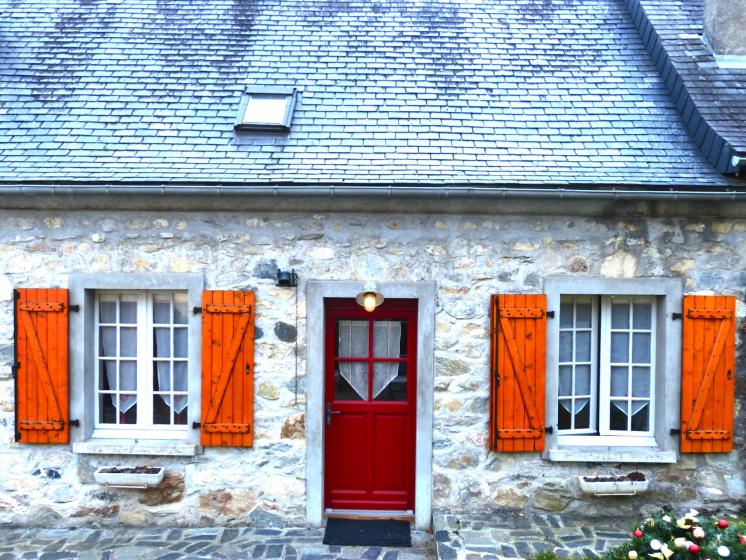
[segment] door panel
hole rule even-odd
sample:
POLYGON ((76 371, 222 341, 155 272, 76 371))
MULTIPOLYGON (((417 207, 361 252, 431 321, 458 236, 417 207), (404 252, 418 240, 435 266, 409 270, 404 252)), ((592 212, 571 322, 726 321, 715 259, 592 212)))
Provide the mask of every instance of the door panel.
POLYGON ((325 300, 326 323, 325 404, 328 408, 325 423, 325 508, 338 509, 414 510, 414 472, 416 405, 416 333, 417 305, 415 300, 387 300, 371 314, 351 300, 325 300))

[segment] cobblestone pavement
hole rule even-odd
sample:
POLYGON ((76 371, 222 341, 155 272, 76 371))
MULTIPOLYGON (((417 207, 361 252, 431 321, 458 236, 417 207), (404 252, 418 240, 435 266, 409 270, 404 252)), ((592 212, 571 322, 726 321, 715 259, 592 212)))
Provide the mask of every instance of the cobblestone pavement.
POLYGON ((324 530, 315 528, 199 528, 177 529, 150 528, 146 529, 105 528, 101 529, 0 529, 0 560, 21 559, 59 560, 66 559, 95 560, 136 560, 258 559, 281 558, 289 560, 404 560, 435 559, 435 549, 432 537, 428 532, 412 531, 412 548, 351 547, 327 546, 322 543, 324 530))
POLYGON ((467 517, 453 514, 435 516, 433 526, 439 560, 487 560, 521 558, 529 558, 542 551, 551 550, 561 557, 573 558, 598 557, 602 551, 620 545, 629 540, 634 519, 616 518, 609 519, 599 518, 579 519, 550 514, 530 515, 503 512, 483 514, 471 514, 467 517))

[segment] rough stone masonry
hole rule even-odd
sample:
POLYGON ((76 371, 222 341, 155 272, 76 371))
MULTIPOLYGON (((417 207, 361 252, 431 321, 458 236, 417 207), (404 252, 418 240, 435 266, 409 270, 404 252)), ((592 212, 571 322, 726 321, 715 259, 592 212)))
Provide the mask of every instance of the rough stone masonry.
POLYGON ((101 525, 212 525, 305 523, 304 383, 306 339, 304 281, 313 280, 435 281, 437 294, 435 346, 434 510, 457 511, 497 508, 574 513, 635 513, 639 508, 666 505, 720 508, 731 511, 744 507, 746 456, 744 319, 746 311, 746 219, 722 221, 670 218, 635 219, 525 216, 390 214, 171 212, 91 211, 87 212, 0 211, 0 466, 0 524, 58 526, 101 525), (496 454, 486 451, 489 344, 489 294, 540 291, 546 275, 612 278, 681 277, 685 292, 706 291, 737 296, 738 321, 736 439, 733 453, 683 456, 675 465, 558 464, 543 460, 536 454, 496 454), (250 449, 205 449, 204 454, 189 458, 76 455, 66 446, 22 446, 13 440, 14 405, 12 289, 20 287, 67 287, 69 274, 79 272, 200 272, 208 289, 255 289, 256 295, 255 446, 250 449), (651 480, 651 491, 637 498, 584 498, 573 477, 588 472, 626 472, 639 467, 651 480), (145 491, 109 489, 96 484, 91 473, 103 464, 142 464, 166 465, 167 477, 159 488, 145 491), (275 287, 275 268, 296 269, 300 278, 297 308, 295 290, 275 287), (301 376, 296 395, 295 366, 301 376))

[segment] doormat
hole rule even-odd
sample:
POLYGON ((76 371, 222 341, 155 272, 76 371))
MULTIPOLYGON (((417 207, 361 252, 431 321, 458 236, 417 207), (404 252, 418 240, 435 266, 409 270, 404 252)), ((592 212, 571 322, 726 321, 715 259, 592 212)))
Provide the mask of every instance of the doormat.
POLYGON ((356 546, 405 547, 411 547, 410 523, 402 520, 371 520, 336 518, 328 518, 324 536, 323 543, 329 545, 356 546))

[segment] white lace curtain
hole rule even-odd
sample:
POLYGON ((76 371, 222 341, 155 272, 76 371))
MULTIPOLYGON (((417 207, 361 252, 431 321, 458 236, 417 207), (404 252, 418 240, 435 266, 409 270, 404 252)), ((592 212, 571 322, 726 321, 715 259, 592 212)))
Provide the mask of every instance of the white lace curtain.
MULTIPOLYGON (((369 347, 369 321, 339 321, 339 357, 346 357, 367 358, 369 347)), ((401 328, 401 321, 373 321, 373 358, 400 358, 401 328)), ((354 363, 339 363, 340 374, 363 400, 367 400, 368 392, 368 363, 358 362, 354 363)), ((373 400, 398 376, 399 363, 377 363, 374 368, 373 387, 373 400)))

